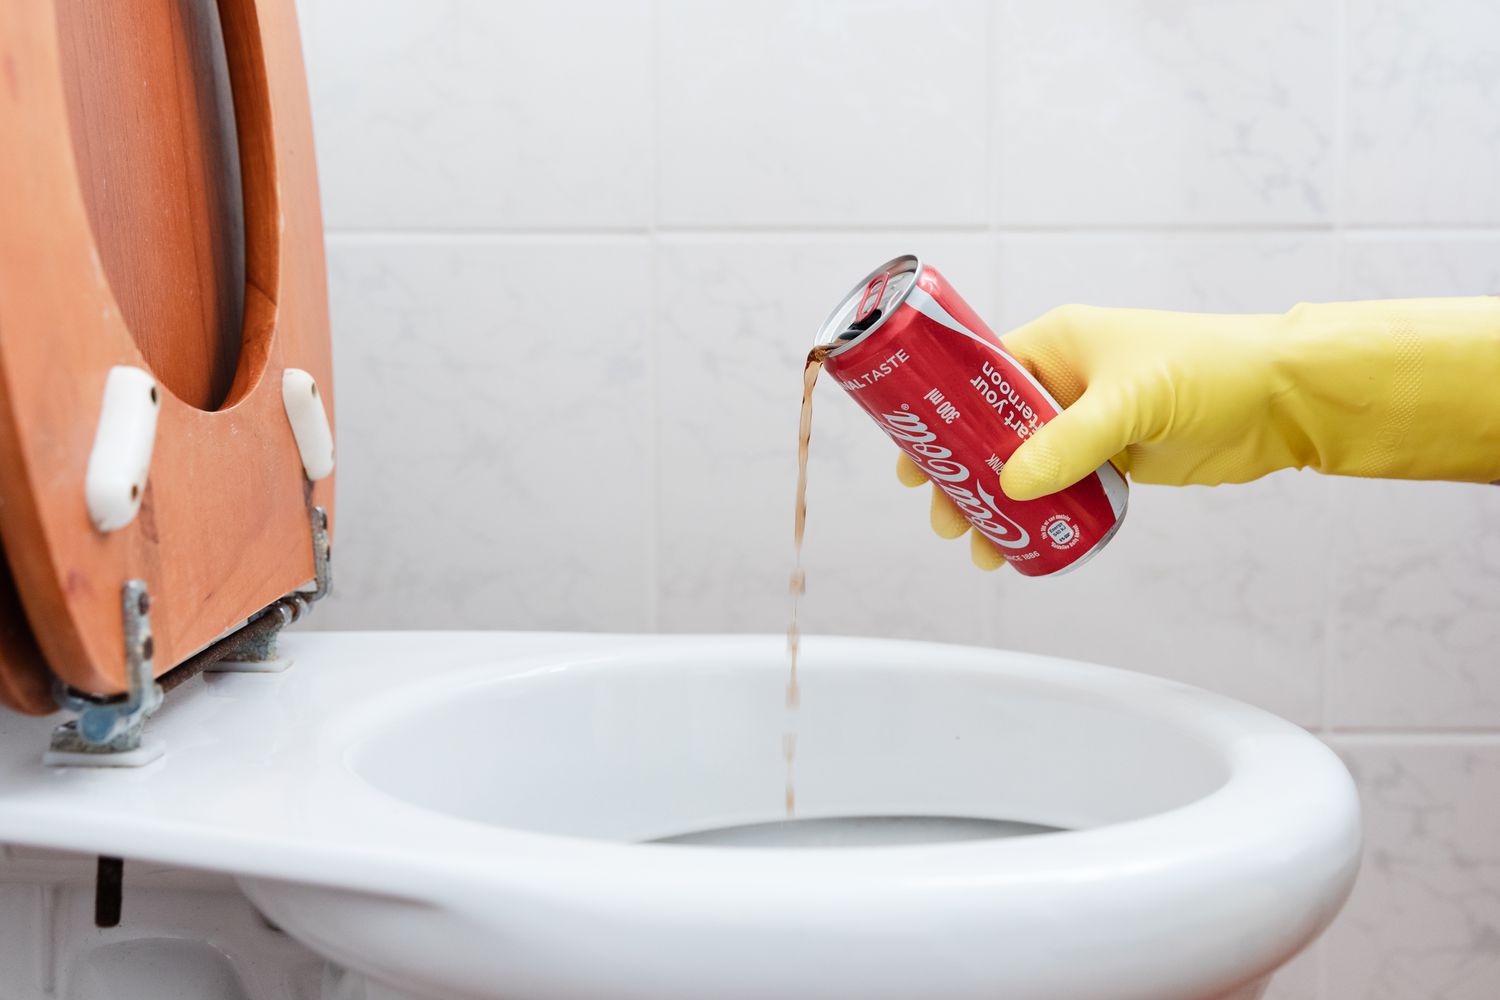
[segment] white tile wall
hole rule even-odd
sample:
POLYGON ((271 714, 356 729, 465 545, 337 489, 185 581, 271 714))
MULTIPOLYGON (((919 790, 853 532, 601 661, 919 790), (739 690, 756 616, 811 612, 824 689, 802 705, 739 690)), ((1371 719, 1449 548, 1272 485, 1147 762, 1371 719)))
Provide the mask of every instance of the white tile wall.
POLYGON ((1482 230, 1429 232, 1357 232, 1346 235, 1340 293, 1344 296, 1370 298, 1415 297, 1466 294, 1500 294, 1500 232, 1482 230))
POLYGON ((649 621, 653 602, 653 459, 649 249, 642 238, 373 240, 332 237, 328 254, 339 384, 338 601, 329 601, 325 626, 454 627, 637 629, 649 621))
POLYGON ((1099 0, 998 0, 993 53, 995 156, 998 222, 1007 226, 1079 226, 1319 223, 1331 220, 1336 196, 1337 71, 1336 0, 1235 0, 1211 3, 1099 0))
POLYGON ((317 138, 326 224, 334 230, 436 229, 474 230, 638 228, 649 223, 653 62, 652 5, 646 0, 571 0, 543 3, 426 0, 372 5, 358 0, 306 0, 300 6, 309 81, 318 97, 317 138))
POLYGON ((1345 64, 1347 151, 1346 194, 1350 221, 1421 226, 1443 223, 1464 226, 1500 223, 1500 128, 1495 111, 1500 102, 1500 67, 1495 56, 1495 39, 1500 36, 1500 6, 1485 0, 1347 0, 1348 57, 1345 64))
POLYGON ((1321 951, 1317 946, 1305 950, 1275 974, 1262 1000, 1318 1000, 1320 993, 1321 963, 1321 951))
MULTIPOLYGON (((988 179, 987 132, 988 4, 980 0, 818 0, 760 0, 750 3, 662 0, 659 15, 658 117, 658 222, 669 227, 948 225, 979 228, 985 224, 988 179)), ((846 285, 873 266, 860 263, 846 285)))
POLYGON ((1346 911, 1321 945, 1327 996, 1389 1000, 1488 1000, 1495 996, 1500 973, 1500 814, 1493 805, 1500 782, 1500 740, 1488 736, 1433 740, 1392 737, 1340 738, 1334 743, 1363 788, 1367 845, 1363 872, 1346 911))
POLYGON ((1342 727, 1426 729, 1500 727, 1500 513, 1500 489, 1458 484, 1348 482, 1335 482, 1337 607, 1334 613, 1327 671, 1329 722, 1342 727))
MULTIPOLYGON (((780 630, 784 625, 800 353, 834 297, 879 259, 913 249, 937 262, 1000 329, 1066 300, 1204 310, 1281 310, 1300 300, 1500 292, 1500 15, 1489 0, 974 0, 710 3, 669 0, 302 2, 330 243, 340 426, 339 593, 312 621, 341 626, 780 630)), ((973 573, 961 548, 927 535, 925 497, 893 483, 889 449, 838 393, 820 398, 813 457, 805 628, 1011 645, 1156 671, 1250 699, 1327 734, 1355 770, 1369 809, 1367 869, 1345 918, 1275 984, 1277 1000, 1484 998, 1500 995, 1494 798, 1500 789, 1500 490, 1470 486, 1343 482, 1290 473, 1240 488, 1135 490, 1125 531, 1091 568, 1052 583, 973 573)))

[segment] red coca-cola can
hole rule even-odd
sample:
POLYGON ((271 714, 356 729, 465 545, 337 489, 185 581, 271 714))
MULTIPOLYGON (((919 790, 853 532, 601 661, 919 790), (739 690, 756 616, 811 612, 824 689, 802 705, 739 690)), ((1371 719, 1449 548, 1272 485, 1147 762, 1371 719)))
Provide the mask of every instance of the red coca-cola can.
POLYGON ((936 270, 909 254, 882 265, 849 293, 820 329, 816 344, 826 348, 825 369, 957 506, 973 526, 1024 576, 1046 576, 1065 572, 1085 562, 1109 542, 1124 518, 1128 496, 1127 482, 1109 462, 1064 491, 1031 501, 1012 501, 999 489, 999 471, 1019 445, 1062 409, 1021 364, 1006 352, 1001 341, 936 270))

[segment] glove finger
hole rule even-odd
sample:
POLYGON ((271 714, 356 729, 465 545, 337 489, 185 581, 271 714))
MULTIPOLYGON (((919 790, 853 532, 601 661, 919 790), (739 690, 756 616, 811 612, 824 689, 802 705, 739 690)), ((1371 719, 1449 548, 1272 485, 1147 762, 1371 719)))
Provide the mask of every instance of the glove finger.
POLYGON ((905 452, 900 452, 897 459, 896 474, 899 481, 907 487, 916 487, 928 482, 928 477, 905 452))
POLYGON ((971 525, 950 499, 934 485, 932 495, 930 519, 932 530, 941 537, 947 539, 959 538, 971 525))
POLYGON ((977 531, 971 532, 970 555, 972 563, 980 569, 989 572, 1008 564, 1008 562, 990 542, 981 534, 977 531))
POLYGON ((1096 385, 1022 443, 1005 463, 1000 477, 1002 490, 1013 500, 1023 501, 1035 499, 1064 489, 1080 480, 1125 449, 1135 438, 1135 419, 1118 394, 1096 385))

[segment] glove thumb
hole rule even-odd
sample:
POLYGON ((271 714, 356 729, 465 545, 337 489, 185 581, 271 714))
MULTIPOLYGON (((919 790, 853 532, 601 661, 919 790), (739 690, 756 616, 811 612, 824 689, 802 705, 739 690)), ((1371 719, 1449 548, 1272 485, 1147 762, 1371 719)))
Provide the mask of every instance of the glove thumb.
POLYGON ((1096 387, 1083 393, 1076 401, 1025 440, 1004 464, 1000 477, 1001 490, 1013 501, 1033 500, 1067 488, 1082 479, 1134 442, 1134 422, 1117 394, 1096 387))

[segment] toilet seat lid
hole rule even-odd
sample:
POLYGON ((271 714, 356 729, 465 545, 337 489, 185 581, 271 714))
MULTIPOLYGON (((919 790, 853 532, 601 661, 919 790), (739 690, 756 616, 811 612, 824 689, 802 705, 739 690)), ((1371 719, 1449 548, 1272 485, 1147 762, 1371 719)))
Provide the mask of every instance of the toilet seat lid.
POLYGON ((126 690, 122 590, 126 580, 143 580, 150 594, 153 672, 163 673, 315 577, 310 512, 333 509, 333 475, 310 480, 282 392, 294 371, 331 420, 333 401, 322 231, 307 94, 293 0, 209 0, 192 5, 0 4, 0 306, 0 535, 14 589, 0 585, 0 702, 32 712, 51 709, 39 669, 81 691, 105 696, 126 690), (128 455, 148 437, 149 462, 129 488, 126 523, 105 526, 88 496, 97 463, 128 469, 128 455), (107 405, 121 368, 138 373, 122 410, 107 405), (214 118, 214 87, 232 92, 232 110, 214 118), (193 292, 213 323, 173 304, 193 292), (217 346, 201 342, 215 322, 229 333, 217 346), (225 247, 206 276, 201 259, 225 247), (154 414, 153 434, 132 424, 154 414), (118 79, 144 80, 136 95, 118 79))

